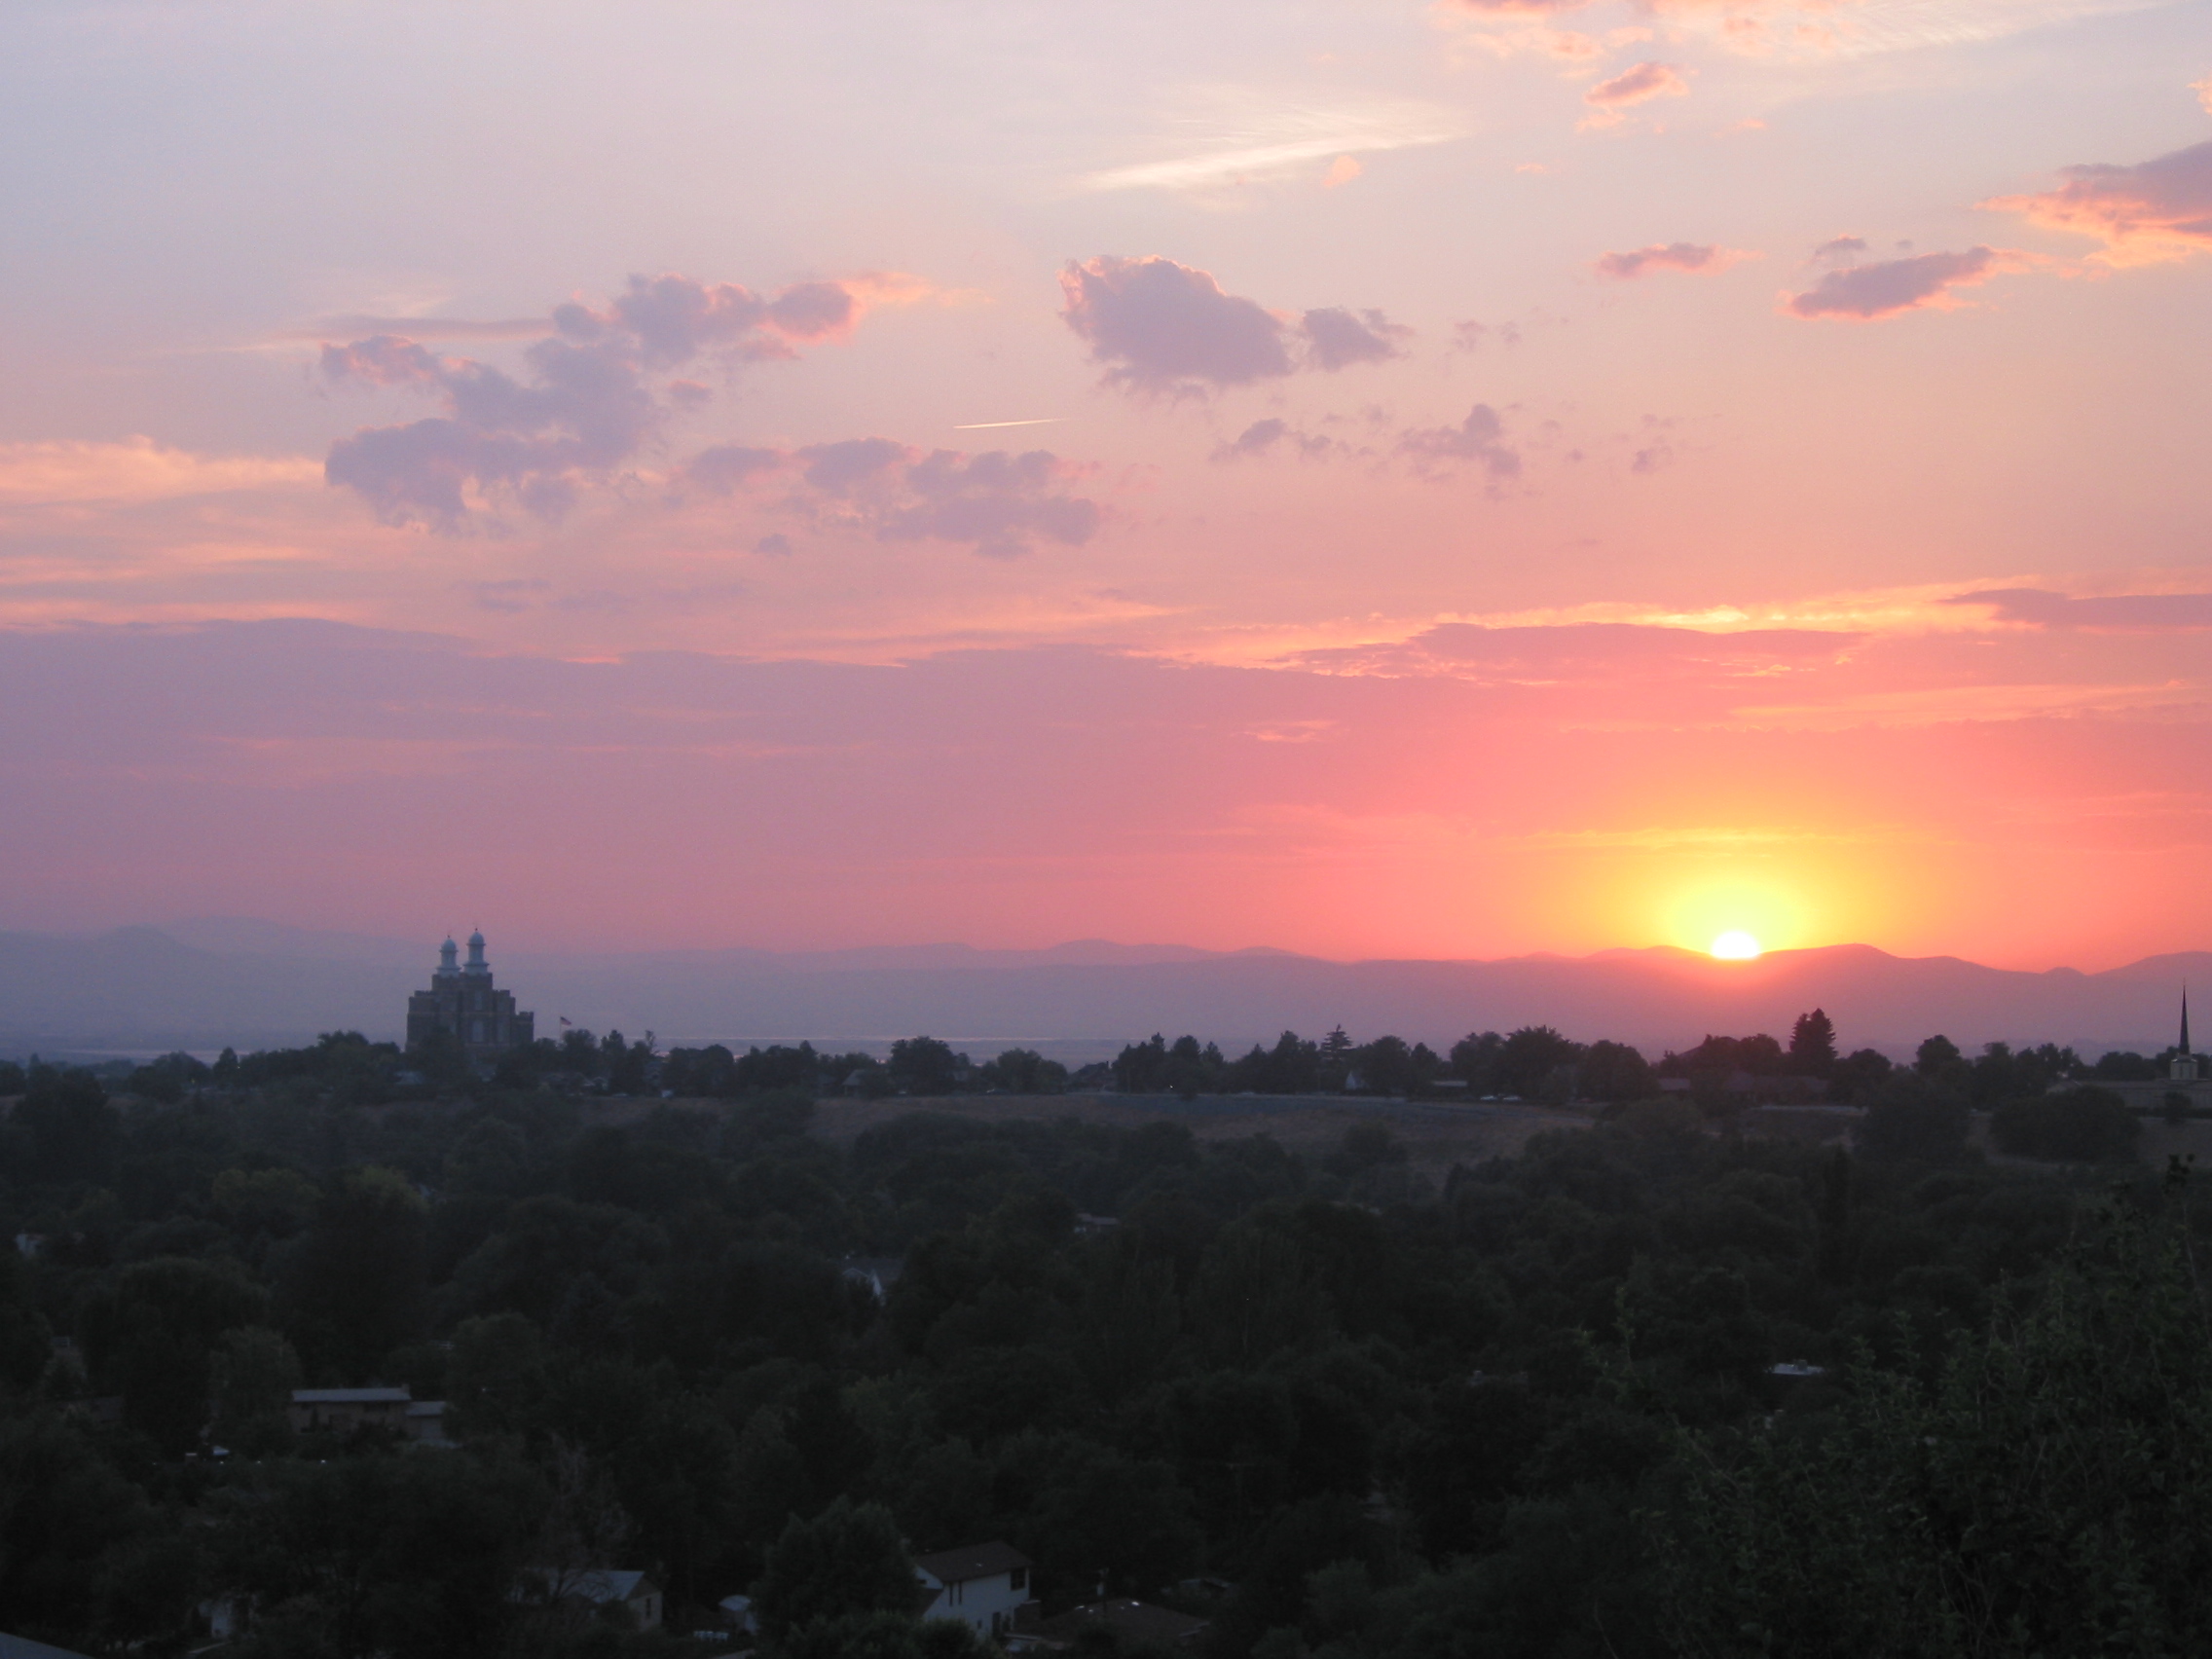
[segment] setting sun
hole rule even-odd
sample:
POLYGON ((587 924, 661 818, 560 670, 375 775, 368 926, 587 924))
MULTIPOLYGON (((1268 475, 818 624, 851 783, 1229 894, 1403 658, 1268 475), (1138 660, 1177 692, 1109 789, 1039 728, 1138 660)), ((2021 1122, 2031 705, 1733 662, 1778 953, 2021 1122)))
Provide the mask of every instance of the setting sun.
POLYGON ((1728 931, 1716 937, 1710 947, 1711 954, 1717 959, 1739 961, 1755 959, 1762 953, 1762 946, 1754 937, 1744 931, 1728 931))

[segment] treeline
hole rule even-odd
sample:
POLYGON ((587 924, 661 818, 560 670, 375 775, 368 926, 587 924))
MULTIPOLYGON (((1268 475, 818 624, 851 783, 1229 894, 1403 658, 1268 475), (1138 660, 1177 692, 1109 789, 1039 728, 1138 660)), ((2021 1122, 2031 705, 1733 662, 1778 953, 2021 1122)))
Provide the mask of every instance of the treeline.
POLYGON ((1311 1160, 1264 1137, 1205 1143, 1178 1124, 981 1124, 914 1113, 838 1146, 810 1131, 810 1089, 761 1089, 715 1106, 642 1105, 619 1126, 576 1095, 475 1081, 437 1099, 363 1107, 347 1096, 376 1048, 338 1037, 184 1085, 176 1101, 113 1098, 91 1073, 35 1067, 0 1128, 0 1627, 93 1654, 166 1659, 206 1644, 206 1608, 236 1609, 240 1659, 709 1654, 722 1596, 756 1590, 776 1656, 959 1654, 963 1640, 914 1623, 898 1556, 1003 1538, 1029 1554, 1052 1610, 1107 1588, 1200 1612, 1215 1659, 1424 1659, 1439 1652, 1539 1656, 2184 1651, 2212 1615, 2212 1350, 2189 1256, 2207 1230, 2187 1179, 2024 1173, 1988 1167, 1959 1130, 1976 1066, 1935 1050, 1886 1078, 1852 1151, 1748 1139, 1687 1098, 1633 1104, 1427 1185, 1385 1124, 1367 1121, 1311 1160), (292 1387, 375 1382, 448 1401, 456 1449, 298 1432, 283 1409, 292 1387), (645 1569, 669 1595, 671 1631, 645 1634, 560 1604, 544 1587, 587 1567, 645 1569))

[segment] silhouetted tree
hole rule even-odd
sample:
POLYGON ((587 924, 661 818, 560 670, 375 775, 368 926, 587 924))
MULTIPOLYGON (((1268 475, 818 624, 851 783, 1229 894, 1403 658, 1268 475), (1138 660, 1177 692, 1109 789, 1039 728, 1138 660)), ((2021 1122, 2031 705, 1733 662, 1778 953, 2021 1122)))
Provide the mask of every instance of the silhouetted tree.
POLYGON ((292 1263, 285 1302, 291 1335, 315 1372, 351 1382, 365 1382, 385 1355, 420 1329, 426 1277, 426 1204, 404 1174, 388 1168, 369 1167, 348 1171, 334 1182, 292 1263))
POLYGON ((1990 1123, 1991 1137, 2000 1150, 2017 1156, 2083 1162, 2131 1157, 2142 1132, 2140 1122, 2116 1093, 2085 1084, 2057 1093, 2044 1093, 2009 1100, 1996 1109, 1990 1123))
POLYGON ((958 1072, 966 1067, 965 1056, 956 1055, 949 1045, 925 1035, 894 1042, 887 1068, 895 1088, 903 1093, 930 1095, 951 1093, 956 1088, 958 1072))
POLYGON ((1591 1044, 1582 1054, 1577 1065, 1578 1091, 1584 1098, 1610 1103, 1623 1103, 1652 1098, 1658 1091, 1654 1072, 1635 1048, 1605 1040, 1591 1044))
POLYGON ((855 1504, 842 1494, 810 1521, 793 1516, 767 1553, 762 1575, 753 1592, 764 1635, 781 1643, 808 1626, 849 1615, 884 1611, 913 1617, 916 1580, 893 1514, 877 1503, 855 1504))
POLYGON ((1825 1078, 1831 1075, 1838 1058, 1833 1023, 1821 1008, 1797 1016, 1788 1050, 1791 1070, 1802 1074, 1825 1078))

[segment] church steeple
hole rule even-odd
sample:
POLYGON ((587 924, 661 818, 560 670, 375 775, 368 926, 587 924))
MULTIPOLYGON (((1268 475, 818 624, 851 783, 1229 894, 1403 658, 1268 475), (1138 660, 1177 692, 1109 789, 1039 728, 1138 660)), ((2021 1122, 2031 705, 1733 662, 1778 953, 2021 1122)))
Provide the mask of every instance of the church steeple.
POLYGON ((2180 1030, 2177 1050, 2169 1065, 2169 1080, 2178 1083, 2195 1083, 2198 1078, 2198 1062, 2193 1051, 2189 1028, 2186 983, 2183 988, 2180 1030))

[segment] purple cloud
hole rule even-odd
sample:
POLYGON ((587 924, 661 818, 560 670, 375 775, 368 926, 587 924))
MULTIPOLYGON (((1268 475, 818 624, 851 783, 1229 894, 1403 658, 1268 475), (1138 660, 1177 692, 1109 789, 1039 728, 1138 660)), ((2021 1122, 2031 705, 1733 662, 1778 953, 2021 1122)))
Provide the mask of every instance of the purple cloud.
POLYGON ((1410 429, 1399 437, 1398 450, 1414 458, 1418 468, 1435 472, 1437 462, 1466 461, 1479 462, 1493 482, 1518 477, 1522 468, 1521 455, 1504 442, 1502 420, 1493 407, 1478 402, 1459 425, 1410 429))
POLYGON ((685 465, 684 474, 690 482, 710 494, 725 496, 740 488, 756 476, 780 469, 785 463, 785 456, 777 450, 721 444, 700 451, 685 465))
POLYGON ((1305 459, 1320 459, 1341 447, 1335 440, 1320 434, 1305 432, 1279 418, 1268 418, 1251 424, 1235 439, 1217 445, 1210 458, 1217 463, 1268 456, 1286 443, 1305 459))
MULTIPOLYGON (((708 495, 727 497, 763 479, 785 479, 792 487, 782 505, 811 519, 856 524, 883 542, 940 540, 965 544, 982 557, 1011 558, 1026 553, 1041 539, 1074 547, 1089 541, 1105 517, 1097 503, 1070 490, 1085 468, 1046 451, 967 453, 947 450, 924 451, 882 438, 863 438, 807 446, 787 452, 724 446, 701 452, 682 470, 684 483, 708 495)), ((789 538, 773 535, 756 545, 757 551, 790 552, 789 538)))
POLYGON ((1619 280, 1633 279, 1652 272, 1663 271, 1714 275, 1751 255, 1714 245, 1679 241, 1669 244, 1652 244, 1627 251, 1607 252, 1596 262, 1595 268, 1599 276, 1619 280))
POLYGON ((563 335, 589 343, 628 336, 646 367, 671 368, 712 350, 727 350, 746 359, 786 358, 796 355, 793 343, 818 341, 846 330, 859 314, 854 295, 838 283, 818 281, 796 284, 766 300, 739 284, 705 284, 677 273, 648 277, 632 275, 627 289, 600 313, 573 302, 557 308, 552 320, 563 335))
POLYGON ((1332 372, 1353 364, 1382 360, 1400 354, 1399 340, 1409 333, 1375 310, 1314 309, 1293 323, 1251 299, 1226 293, 1212 275, 1161 256, 1127 257, 1102 255, 1062 268, 1065 322, 1089 345, 1092 360, 1104 366, 1108 383, 1150 394, 1185 395, 1288 376, 1303 368, 1332 372))
POLYGON ((1786 312, 1801 318, 1835 316, 1871 320, 1917 309, 1945 309, 1952 289, 1980 283, 2002 269, 1998 251, 1987 246, 1977 246, 1961 252, 1941 252, 1854 266, 1828 272, 1809 290, 1787 298, 1786 312))
POLYGON ((1987 589, 1959 594, 1943 602, 1953 606, 1988 606, 1998 620, 2023 622, 2046 627, 2116 632, 2189 631, 2212 629, 2212 593, 2157 595, 2127 595, 2077 598, 2046 590, 2024 589, 1987 589))
POLYGON ((656 375, 705 356, 740 361, 795 355, 795 343, 828 339, 851 327, 863 297, 847 284, 808 281, 765 299, 736 284, 709 285, 680 275, 636 277, 602 311, 571 302, 555 309, 541 338, 524 352, 525 378, 469 358, 439 356, 401 335, 387 333, 321 349, 319 371, 329 383, 413 387, 443 399, 444 415, 400 425, 366 427, 333 444, 325 462, 326 482, 356 492, 384 521, 457 532, 470 527, 483 497, 504 495, 537 517, 557 518, 571 506, 583 483, 605 477, 632 460, 678 410, 695 407, 712 394, 694 380, 657 384, 656 375))
POLYGON ((2212 249, 2212 141, 2205 141, 2135 166, 2090 165, 2063 169, 2064 185, 2040 195, 1998 199, 1984 205, 2022 212, 2038 225, 2102 240, 2106 246, 2102 258, 2115 265, 2150 263, 2212 249))
POLYGON ((1307 343, 1309 364, 1329 373, 1353 364, 1385 360, 1403 354, 1397 342, 1411 335, 1412 330, 1389 323, 1382 312, 1369 309, 1356 314, 1340 307, 1306 312, 1300 326, 1307 343))

